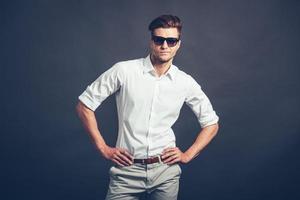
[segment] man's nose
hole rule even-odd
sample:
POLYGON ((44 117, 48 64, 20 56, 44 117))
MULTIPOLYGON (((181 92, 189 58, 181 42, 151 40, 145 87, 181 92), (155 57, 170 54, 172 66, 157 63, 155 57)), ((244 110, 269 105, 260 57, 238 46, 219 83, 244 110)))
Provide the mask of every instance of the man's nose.
POLYGON ((166 40, 164 40, 164 42, 161 47, 164 48, 168 48, 168 45, 166 40))

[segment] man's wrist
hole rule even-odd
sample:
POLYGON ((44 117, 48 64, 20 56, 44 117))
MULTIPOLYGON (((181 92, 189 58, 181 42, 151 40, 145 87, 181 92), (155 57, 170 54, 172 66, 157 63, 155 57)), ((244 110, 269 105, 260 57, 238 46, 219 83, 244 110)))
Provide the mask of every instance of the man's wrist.
POLYGON ((186 163, 192 160, 193 156, 188 152, 186 152, 188 151, 184 152, 184 160, 186 163))
POLYGON ((97 147, 100 152, 103 156, 106 155, 107 149, 110 147, 108 145, 104 144, 100 145, 97 145, 97 147))

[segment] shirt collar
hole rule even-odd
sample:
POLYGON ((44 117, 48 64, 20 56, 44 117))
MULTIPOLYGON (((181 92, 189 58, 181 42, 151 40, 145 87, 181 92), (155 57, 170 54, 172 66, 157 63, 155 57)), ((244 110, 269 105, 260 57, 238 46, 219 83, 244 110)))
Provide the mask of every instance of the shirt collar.
MULTIPOLYGON (((151 73, 155 72, 155 70, 150 59, 150 54, 145 58, 144 59, 144 64, 143 62, 144 66, 143 71, 145 73, 153 72, 151 73)), ((174 80, 175 76, 175 75, 177 68, 175 65, 171 64, 170 68, 169 68, 165 74, 167 76, 172 80, 174 80)))

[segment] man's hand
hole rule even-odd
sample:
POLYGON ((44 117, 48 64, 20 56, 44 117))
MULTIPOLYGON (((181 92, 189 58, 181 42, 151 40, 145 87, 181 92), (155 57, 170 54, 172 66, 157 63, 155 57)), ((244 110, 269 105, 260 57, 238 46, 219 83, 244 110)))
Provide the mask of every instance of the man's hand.
POLYGON ((184 163, 188 163, 189 161, 189 160, 186 154, 182 152, 181 151, 178 147, 169 147, 171 148, 166 148, 162 153, 162 159, 164 163, 169 164, 173 164, 179 162, 184 163))
POLYGON ((110 160, 122 167, 124 166, 128 166, 133 164, 133 157, 127 150, 120 148, 113 148, 108 146, 107 145, 102 153, 105 158, 110 160))

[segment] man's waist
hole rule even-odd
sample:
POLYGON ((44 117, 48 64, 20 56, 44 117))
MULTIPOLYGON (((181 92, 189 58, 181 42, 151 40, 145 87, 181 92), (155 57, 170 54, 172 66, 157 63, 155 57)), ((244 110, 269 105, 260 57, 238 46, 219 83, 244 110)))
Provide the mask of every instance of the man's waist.
POLYGON ((135 163, 146 164, 151 164, 159 162, 163 162, 162 161, 161 155, 156 155, 158 156, 155 156, 147 158, 135 158, 133 162, 135 163))

